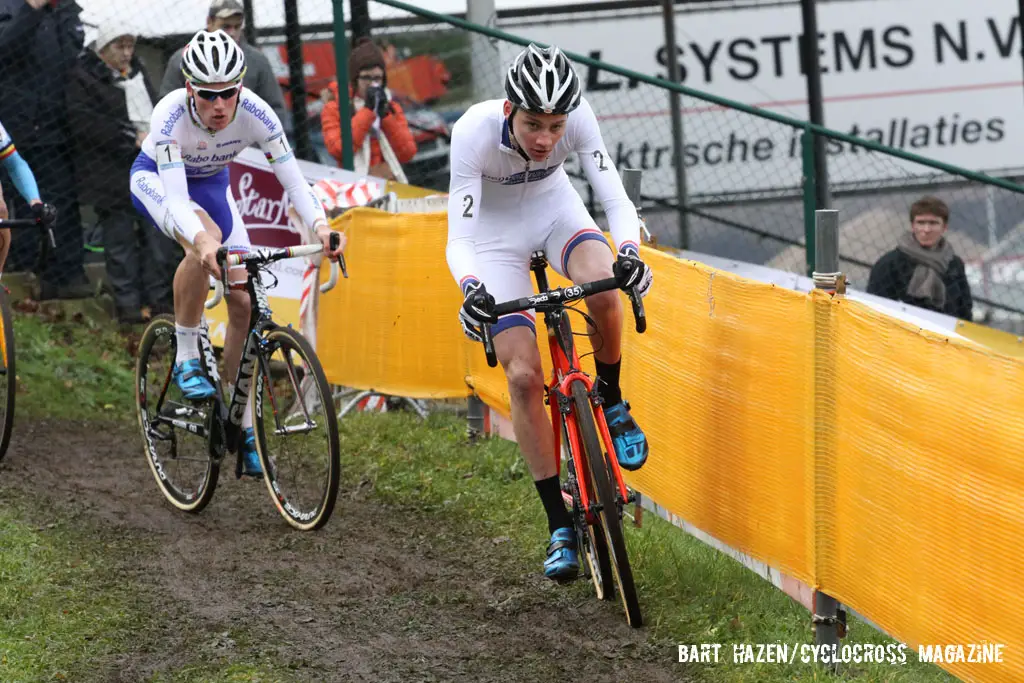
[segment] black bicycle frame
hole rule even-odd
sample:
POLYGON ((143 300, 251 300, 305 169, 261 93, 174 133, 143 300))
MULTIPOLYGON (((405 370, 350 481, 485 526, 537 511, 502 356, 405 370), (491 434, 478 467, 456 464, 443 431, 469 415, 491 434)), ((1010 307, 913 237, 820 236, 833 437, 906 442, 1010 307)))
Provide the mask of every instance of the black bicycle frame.
POLYGON ((259 348, 263 331, 277 326, 272 320, 266 290, 260 277, 260 264, 252 262, 245 264, 247 274, 246 289, 250 298, 250 318, 246 337, 230 403, 225 405, 222 400, 217 401, 221 405, 219 411, 225 431, 226 445, 231 452, 237 450, 238 441, 242 431, 241 426, 249 396, 252 391, 257 364, 260 358, 259 348))

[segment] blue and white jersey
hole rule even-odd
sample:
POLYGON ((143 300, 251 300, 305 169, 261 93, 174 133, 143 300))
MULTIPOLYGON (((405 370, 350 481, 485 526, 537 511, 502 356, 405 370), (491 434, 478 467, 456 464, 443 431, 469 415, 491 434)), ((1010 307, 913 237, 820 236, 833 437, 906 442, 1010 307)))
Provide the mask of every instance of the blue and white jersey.
POLYGON ((240 93, 234 119, 221 131, 213 131, 202 124, 184 88, 169 93, 154 107, 149 135, 143 143, 141 153, 153 161, 170 201, 188 201, 188 182, 211 177, 221 173, 245 149, 255 143, 261 148, 301 219, 310 229, 318 223, 327 224, 324 209, 303 176, 279 119, 273 109, 255 93, 243 87, 240 93))

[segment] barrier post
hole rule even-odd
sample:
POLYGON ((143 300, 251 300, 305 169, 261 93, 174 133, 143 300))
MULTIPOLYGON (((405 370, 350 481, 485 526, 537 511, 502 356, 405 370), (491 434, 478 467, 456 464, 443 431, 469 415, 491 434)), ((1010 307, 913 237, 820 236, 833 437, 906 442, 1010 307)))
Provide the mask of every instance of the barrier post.
MULTIPOLYGON (((814 499, 815 585, 820 586, 828 581, 830 563, 834 557, 833 543, 835 523, 834 515, 835 471, 835 436, 832 426, 835 409, 835 347, 831 337, 832 303, 830 298, 815 298, 814 305, 814 499)), ((815 210, 813 282, 816 289, 832 294, 845 292, 845 278, 839 271, 838 210, 815 210)), ((846 615, 835 598, 820 590, 814 592, 812 620, 816 645, 837 646, 846 632, 846 615)), ((837 668, 833 661, 829 668, 837 668)))
POLYGON ((468 414, 467 418, 468 426, 468 438, 470 443, 476 443, 485 432, 485 412, 487 408, 482 400, 475 394, 469 396, 468 401, 468 414))

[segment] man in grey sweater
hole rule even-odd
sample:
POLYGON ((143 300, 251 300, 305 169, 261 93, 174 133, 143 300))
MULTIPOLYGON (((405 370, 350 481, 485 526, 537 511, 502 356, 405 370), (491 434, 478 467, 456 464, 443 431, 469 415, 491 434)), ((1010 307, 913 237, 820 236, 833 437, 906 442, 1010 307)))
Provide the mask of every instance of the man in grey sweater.
MULTIPOLYGON (((213 0, 209 10, 206 27, 208 31, 223 30, 231 36, 244 52, 247 70, 242 84, 265 100, 272 107, 284 126, 286 135, 290 135, 292 121, 290 113, 286 112, 281 88, 274 74, 269 60, 259 49, 244 42, 242 36, 244 25, 244 8, 239 0, 213 0)), ((161 99, 174 90, 185 87, 185 82, 181 67, 183 47, 173 54, 168 63, 161 85, 159 95, 161 99)))

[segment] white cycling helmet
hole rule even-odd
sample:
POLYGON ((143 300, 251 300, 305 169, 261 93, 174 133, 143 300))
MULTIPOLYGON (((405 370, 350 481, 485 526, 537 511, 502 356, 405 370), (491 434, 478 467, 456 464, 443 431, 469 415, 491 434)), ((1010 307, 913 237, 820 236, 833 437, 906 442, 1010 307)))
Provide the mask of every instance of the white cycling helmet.
POLYGON ((567 57, 556 47, 541 48, 532 43, 519 54, 508 70, 505 82, 506 97, 514 106, 531 112, 551 114, 568 114, 578 106, 581 100, 581 86, 579 77, 567 57))
POLYGON ((238 45, 225 31, 219 29, 213 32, 199 31, 190 41, 183 52, 182 63, 182 71, 187 81, 198 84, 225 83, 240 81, 246 70, 244 53, 238 45))

